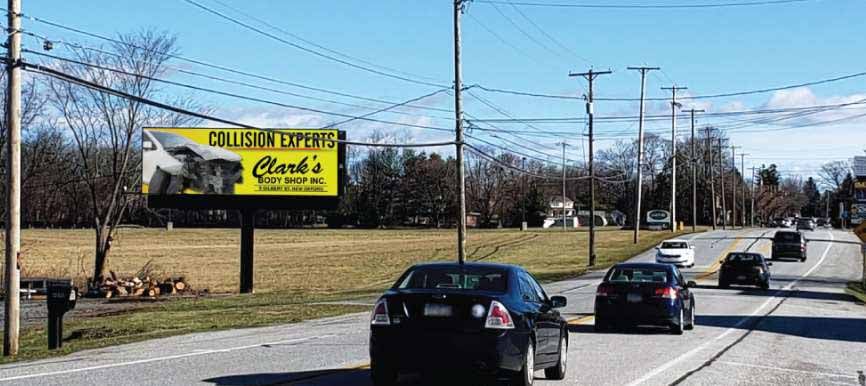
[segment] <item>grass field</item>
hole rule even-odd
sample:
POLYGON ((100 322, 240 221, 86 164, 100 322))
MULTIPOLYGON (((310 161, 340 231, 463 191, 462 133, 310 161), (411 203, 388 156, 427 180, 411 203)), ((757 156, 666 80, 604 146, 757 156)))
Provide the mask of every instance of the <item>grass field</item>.
MULTIPOLYGON (((400 273, 413 263, 428 261, 455 259, 456 235, 454 230, 328 230, 294 229, 290 230, 257 230, 255 245, 255 289, 257 293, 281 292, 308 295, 347 295, 379 291, 393 282, 400 273)), ((236 291, 238 286, 239 229, 176 229, 170 232, 162 229, 121 229, 115 237, 109 257, 109 268, 122 276, 133 275, 149 261, 156 266, 156 271, 166 275, 184 275, 194 288, 206 288, 215 293, 236 291)), ((542 280, 572 276, 582 273, 587 263, 587 233, 583 231, 535 230, 524 232, 517 230, 469 230, 466 250, 470 260, 521 264, 542 280)), ((23 276, 72 276, 81 284, 92 269, 93 232, 89 230, 24 230, 22 244, 23 276)), ((604 265, 638 253, 673 235, 669 232, 642 232, 642 242, 633 245, 631 231, 609 230, 598 231, 597 242, 598 264, 604 265)))

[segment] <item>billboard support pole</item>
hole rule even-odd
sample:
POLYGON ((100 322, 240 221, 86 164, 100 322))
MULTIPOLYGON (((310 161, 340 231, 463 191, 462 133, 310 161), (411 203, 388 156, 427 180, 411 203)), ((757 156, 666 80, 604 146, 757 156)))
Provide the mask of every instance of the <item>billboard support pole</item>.
POLYGON ((244 209, 240 211, 241 231, 240 272, 240 293, 253 293, 253 280, 254 276, 253 272, 254 250, 254 234, 256 209, 244 209))

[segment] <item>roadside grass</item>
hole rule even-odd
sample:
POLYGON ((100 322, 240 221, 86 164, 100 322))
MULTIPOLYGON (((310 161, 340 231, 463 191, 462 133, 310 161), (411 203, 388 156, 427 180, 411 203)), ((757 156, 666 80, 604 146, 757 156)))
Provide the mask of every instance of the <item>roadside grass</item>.
MULTIPOLYGON (((147 303, 131 303, 129 309, 109 314, 79 314, 66 317, 63 349, 48 352, 45 326, 22 329, 19 356, 0 359, 0 363, 58 356, 82 350, 188 333, 289 323, 368 310, 368 306, 339 303, 346 300, 372 298, 391 285, 398 275, 412 264, 427 261, 447 261, 455 259, 456 236, 454 230, 257 230, 255 252, 256 295, 214 295, 192 299, 177 299, 147 303)), ((109 267, 121 276, 132 275, 150 260, 156 267, 156 275, 184 275, 195 289, 208 288, 212 294, 236 292, 238 280, 239 231, 232 229, 176 229, 170 232, 159 229, 123 229, 118 233, 111 251, 109 267)), ((467 243, 468 260, 520 264, 544 282, 578 276, 586 271, 588 233, 584 230, 539 230, 522 231, 516 230, 470 230, 467 243)), ((93 251, 92 232, 85 230, 24 230, 22 241, 24 276, 70 276, 83 283, 93 251)), ((615 229, 601 229, 596 236, 597 270, 633 256, 681 233, 643 231, 639 244, 632 244, 632 232, 615 229)))
POLYGON ((863 287, 863 283, 859 281, 852 281, 847 284, 845 291, 856 298, 862 303, 866 303, 866 288, 863 287))

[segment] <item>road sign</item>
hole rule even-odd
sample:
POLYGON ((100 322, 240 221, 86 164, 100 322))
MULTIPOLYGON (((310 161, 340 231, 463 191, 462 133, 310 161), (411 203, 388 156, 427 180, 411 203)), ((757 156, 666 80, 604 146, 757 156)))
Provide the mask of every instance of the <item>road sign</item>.
POLYGON ((866 176, 866 156, 854 156, 852 164, 852 168, 855 176, 859 177, 862 176, 866 176))
POLYGON ((862 222, 858 227, 854 229, 854 233, 858 236, 863 243, 866 243, 866 222, 862 222))

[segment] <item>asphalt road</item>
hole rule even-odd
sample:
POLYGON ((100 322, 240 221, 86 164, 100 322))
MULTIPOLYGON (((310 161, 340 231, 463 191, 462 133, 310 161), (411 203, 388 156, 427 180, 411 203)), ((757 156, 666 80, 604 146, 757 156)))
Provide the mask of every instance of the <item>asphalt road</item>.
MULTIPOLYGON (((603 272, 594 272, 577 279, 545 285, 547 293, 568 296, 569 306, 563 311, 571 321, 568 376, 565 381, 546 381, 538 371, 536 382, 542 385, 592 385, 841 384, 858 385, 858 371, 866 371, 866 307, 843 293, 845 282, 860 278, 862 266, 860 251, 852 233, 823 230, 808 233, 810 258, 804 263, 789 261, 775 262, 772 268, 774 280, 769 291, 736 287, 725 290, 715 288, 717 259, 734 250, 753 250, 769 255, 770 240, 759 238, 772 236, 773 230, 758 229, 738 231, 719 231, 690 236, 696 245, 696 267, 684 271, 690 280, 697 280, 701 288, 696 289, 697 327, 679 337, 651 329, 599 334, 593 332, 591 311, 595 288, 603 272)), ((0 384, 57 385, 124 384, 153 385, 177 384, 256 385, 282 384, 303 385, 370 385, 367 354, 368 314, 357 314, 291 325, 195 334, 83 352, 49 360, 0 366, 0 384)), ((652 261, 650 252, 635 257, 632 261, 652 261)))

